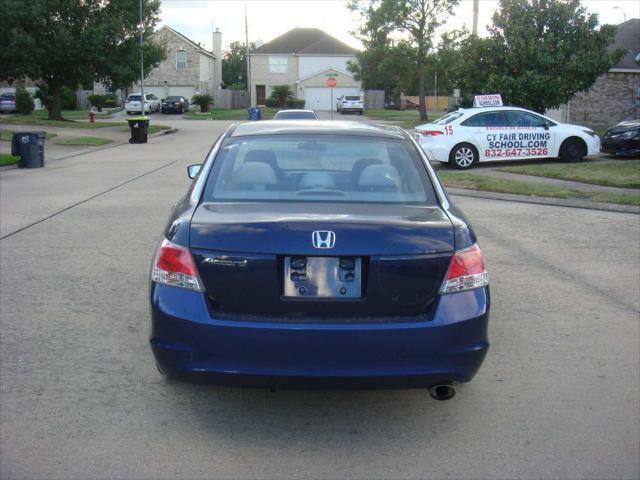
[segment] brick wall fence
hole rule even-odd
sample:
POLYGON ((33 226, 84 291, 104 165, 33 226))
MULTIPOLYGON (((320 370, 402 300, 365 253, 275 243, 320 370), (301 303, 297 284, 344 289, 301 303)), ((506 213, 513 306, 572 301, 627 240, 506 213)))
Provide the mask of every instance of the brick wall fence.
POLYGON ((628 72, 610 72, 600 77, 588 91, 579 93, 571 100, 568 115, 570 123, 582 124, 594 127, 605 127, 627 119, 637 118, 640 113, 640 109, 636 106, 636 95, 640 86, 640 70, 634 73, 628 72))

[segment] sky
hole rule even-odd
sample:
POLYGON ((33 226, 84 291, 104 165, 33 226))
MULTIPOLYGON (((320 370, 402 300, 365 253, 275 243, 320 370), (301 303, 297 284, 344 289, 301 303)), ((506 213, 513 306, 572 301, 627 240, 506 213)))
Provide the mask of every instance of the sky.
MULTIPOLYGON (((361 44, 351 34, 358 26, 358 16, 347 9, 345 0, 162 0, 160 19, 160 25, 166 24, 193 40, 200 43, 208 50, 211 46, 211 36, 212 28, 221 28, 224 51, 232 41, 244 41, 245 37, 244 11, 246 6, 248 17, 249 41, 265 43, 295 27, 316 27, 354 47, 360 48, 361 44)), ((591 12, 599 14, 600 23, 616 24, 628 19, 640 17, 640 0, 583 0, 582 4, 591 12)), ((441 29, 442 31, 458 29, 466 25, 470 31, 472 20, 472 0, 461 0, 453 15, 441 29)), ((479 35, 486 33, 486 27, 498 5, 498 0, 480 0, 479 19, 479 35)))

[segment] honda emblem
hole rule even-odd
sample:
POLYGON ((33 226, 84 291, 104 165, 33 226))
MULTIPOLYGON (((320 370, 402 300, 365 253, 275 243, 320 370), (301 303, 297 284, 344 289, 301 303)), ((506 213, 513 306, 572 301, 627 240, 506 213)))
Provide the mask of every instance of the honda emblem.
POLYGON ((328 249, 333 248, 335 244, 336 236, 333 231, 314 231, 312 234, 312 242, 314 247, 320 249, 328 249))

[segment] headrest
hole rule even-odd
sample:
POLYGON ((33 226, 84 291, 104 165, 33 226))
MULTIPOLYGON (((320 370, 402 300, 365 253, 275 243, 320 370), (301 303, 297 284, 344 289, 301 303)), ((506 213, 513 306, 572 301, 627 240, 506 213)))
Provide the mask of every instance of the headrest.
POLYGON ((388 165, 368 165, 362 172, 358 182, 358 186, 363 187, 392 188, 397 189, 400 185, 400 177, 397 170, 393 167, 388 165))
POLYGON ((232 182, 240 184, 274 184, 278 183, 274 169, 268 163, 256 162, 245 162, 234 172, 232 182))
POLYGON ((273 152, 268 150, 259 149, 257 150, 252 150, 248 152, 245 157, 245 162, 259 162, 268 163, 275 167, 277 160, 273 152))

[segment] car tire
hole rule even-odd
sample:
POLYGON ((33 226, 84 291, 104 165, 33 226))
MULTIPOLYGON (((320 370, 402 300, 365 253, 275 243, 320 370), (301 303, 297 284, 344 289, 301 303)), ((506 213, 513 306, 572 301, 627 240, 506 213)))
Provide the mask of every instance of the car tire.
POLYGON ((586 154, 586 149, 584 143, 581 139, 577 138, 570 138, 565 140, 562 144, 560 148, 559 155, 561 160, 568 163, 575 163, 579 162, 583 159, 586 154))
POLYGON ((472 167, 474 163, 478 163, 478 153, 475 147, 468 143, 460 143, 451 150, 449 157, 449 162, 452 167, 458 169, 468 169, 472 167))

